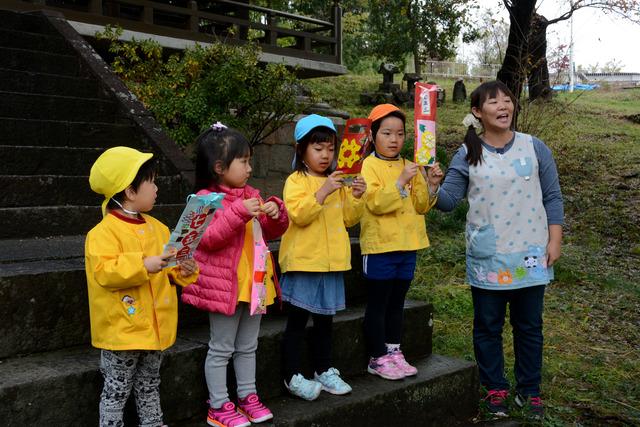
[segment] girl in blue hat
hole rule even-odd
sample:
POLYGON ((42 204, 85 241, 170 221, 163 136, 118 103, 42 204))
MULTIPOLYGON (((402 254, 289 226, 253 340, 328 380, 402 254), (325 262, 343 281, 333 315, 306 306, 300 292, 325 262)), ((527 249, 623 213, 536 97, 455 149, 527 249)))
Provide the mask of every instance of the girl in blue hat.
POLYGON ((279 262, 283 276, 281 280, 283 302, 288 302, 288 318, 283 343, 285 386, 294 395, 307 400, 315 400, 322 390, 339 395, 350 393, 351 387, 340 377, 340 373, 331 363, 331 342, 332 320, 336 312, 345 308, 345 300, 343 272, 351 269, 350 241, 346 228, 358 223, 363 212, 366 183, 360 176, 355 179, 351 187, 343 186, 342 172, 334 171, 337 148, 336 129, 330 119, 314 114, 300 119, 295 127, 296 151, 293 164, 294 172, 287 178, 284 189, 284 200, 289 216, 289 226, 282 238, 279 254, 279 262), (314 380, 307 380, 301 372, 301 348, 307 321, 310 314, 313 320, 312 345, 314 380))

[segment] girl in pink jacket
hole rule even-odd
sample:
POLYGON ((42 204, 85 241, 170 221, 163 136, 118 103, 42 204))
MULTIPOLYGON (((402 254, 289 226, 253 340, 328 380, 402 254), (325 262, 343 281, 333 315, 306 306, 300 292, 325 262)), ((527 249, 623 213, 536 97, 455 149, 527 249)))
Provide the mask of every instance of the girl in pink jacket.
MULTIPOLYGON (((194 256, 200 268, 200 276, 196 283, 183 289, 182 301, 209 312, 210 328, 210 342, 205 364, 205 375, 209 393, 208 425, 224 427, 241 427, 271 419, 274 415, 260 401, 256 392, 255 379, 256 363, 255 358, 261 314, 250 315, 251 290, 254 274, 254 217, 259 223, 265 240, 277 238, 284 233, 288 225, 288 217, 282 200, 272 197, 263 202, 258 191, 247 184, 252 169, 250 164, 251 148, 246 138, 238 132, 217 122, 197 138, 196 187, 197 194, 224 193, 223 209, 217 210, 200 243, 194 256), (227 365, 232 356, 236 376, 238 405, 230 401, 226 385, 227 365)), ((267 283, 266 305, 273 304, 275 293, 273 262, 269 256, 267 263, 267 283)))

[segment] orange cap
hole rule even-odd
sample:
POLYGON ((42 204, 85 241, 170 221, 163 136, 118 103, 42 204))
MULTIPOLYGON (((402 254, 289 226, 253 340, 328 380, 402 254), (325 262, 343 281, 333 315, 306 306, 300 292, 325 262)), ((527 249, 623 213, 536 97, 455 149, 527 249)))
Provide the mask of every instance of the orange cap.
POLYGON ((395 111, 400 112, 404 117, 404 113, 396 106, 392 104, 386 103, 388 104, 380 104, 374 107, 367 118, 373 122, 380 119, 385 117, 391 113, 395 111))

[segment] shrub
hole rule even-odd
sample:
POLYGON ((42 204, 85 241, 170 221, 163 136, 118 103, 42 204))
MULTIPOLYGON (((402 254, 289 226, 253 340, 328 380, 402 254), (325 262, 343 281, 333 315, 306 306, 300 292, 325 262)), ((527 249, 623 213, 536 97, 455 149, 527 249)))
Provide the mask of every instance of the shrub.
POLYGON ((165 55, 161 46, 153 40, 139 40, 123 41, 117 40, 122 33, 121 28, 106 27, 104 32, 96 34, 97 39, 109 41, 109 52, 113 55, 112 66, 115 71, 177 143, 184 146, 190 143, 205 129, 216 121, 220 121, 243 132, 254 146, 305 108, 296 102, 297 82, 295 75, 282 64, 258 64, 260 48, 250 44, 239 46, 215 42, 206 46, 198 44, 181 52, 165 55))

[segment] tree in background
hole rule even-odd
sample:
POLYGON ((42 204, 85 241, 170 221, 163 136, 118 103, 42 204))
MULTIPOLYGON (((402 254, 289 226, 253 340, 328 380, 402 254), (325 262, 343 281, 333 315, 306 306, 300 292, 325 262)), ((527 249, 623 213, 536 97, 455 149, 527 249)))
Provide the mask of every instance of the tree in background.
POLYGON ((382 0, 378 1, 370 0, 369 28, 371 40, 371 49, 379 58, 389 60, 403 66, 408 55, 413 55, 416 74, 421 72, 421 64, 428 60, 443 60, 455 56, 456 40, 461 33, 465 43, 475 40, 479 35, 471 23, 471 11, 478 7, 470 0, 382 0))
POLYGON ((577 10, 588 7, 599 9, 606 13, 617 15, 634 22, 640 23, 640 0, 571 0, 565 3, 566 11, 556 18, 549 19, 535 12, 537 0, 502 0, 510 15, 510 22, 509 45, 498 77, 519 97, 525 81, 529 83, 529 99, 533 101, 537 99, 548 99, 551 95, 547 58, 547 28, 552 24, 569 19, 577 10))
POLYGON ((479 17, 478 38, 474 44, 475 48, 475 59, 480 64, 502 64, 508 43, 509 27, 503 18, 494 18, 494 12, 488 9, 483 11, 479 17))

